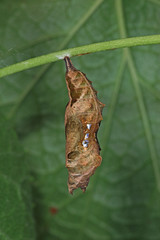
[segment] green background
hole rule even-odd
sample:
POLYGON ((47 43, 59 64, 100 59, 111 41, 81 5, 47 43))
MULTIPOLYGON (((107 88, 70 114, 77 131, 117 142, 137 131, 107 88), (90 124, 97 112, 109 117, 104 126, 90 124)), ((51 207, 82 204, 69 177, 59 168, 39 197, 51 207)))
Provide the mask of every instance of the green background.
MULTIPOLYGON (((0 79, 0 181, 0 240, 30 240, 34 239, 53 240, 70 240, 74 239, 97 240, 160 240, 160 234, 160 146, 160 45, 152 45, 124 49, 107 51, 72 58, 73 64, 87 75, 88 79, 92 81, 94 87, 98 92, 98 97, 106 106, 103 112, 103 119, 98 135, 102 151, 103 162, 91 179, 85 195, 81 190, 75 191, 73 197, 68 193, 67 184, 68 173, 65 167, 65 148, 64 119, 65 107, 68 101, 68 95, 65 80, 65 67, 62 61, 25 71, 0 79)), ((18 0, 0 0, 0 63, 1 67, 36 56, 71 47, 76 47, 81 45, 127 37, 160 34, 160 0, 154 0, 48 0, 30 0, 26 1, 18 0)))

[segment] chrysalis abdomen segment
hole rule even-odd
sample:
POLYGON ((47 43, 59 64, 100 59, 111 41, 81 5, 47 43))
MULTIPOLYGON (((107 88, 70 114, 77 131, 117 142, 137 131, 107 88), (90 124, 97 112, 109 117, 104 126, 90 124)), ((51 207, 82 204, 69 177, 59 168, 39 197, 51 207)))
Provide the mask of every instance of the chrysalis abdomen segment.
POLYGON ((68 185, 69 191, 71 194, 75 188, 81 188, 84 192, 89 182, 90 176, 94 174, 95 169, 101 164, 100 150, 96 135, 100 123, 102 119, 102 110, 104 106, 97 98, 97 92, 93 88, 91 82, 86 77, 83 73, 74 68, 69 58, 65 57, 66 66, 67 68, 66 77, 66 81, 68 89, 69 95, 70 100, 67 106, 65 116, 66 147, 66 166, 69 172, 68 185))

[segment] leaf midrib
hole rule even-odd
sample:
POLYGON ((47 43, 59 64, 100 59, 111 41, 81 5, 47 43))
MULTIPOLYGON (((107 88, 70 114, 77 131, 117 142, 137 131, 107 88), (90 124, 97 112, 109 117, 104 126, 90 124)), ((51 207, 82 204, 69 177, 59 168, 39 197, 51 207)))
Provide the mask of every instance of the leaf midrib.
MULTIPOLYGON (((149 120, 145 106, 144 100, 142 94, 141 89, 138 82, 139 82, 139 78, 134 64, 130 49, 128 47, 127 49, 123 49, 124 55, 127 61, 129 70, 131 74, 131 76, 133 83, 136 96, 142 121, 146 138, 148 144, 152 162, 153 169, 155 176, 158 191, 160 192, 160 172, 157 153, 156 154, 156 149, 152 134, 150 125, 149 120)), ((127 36, 123 11, 123 7, 122 0, 118 0, 120 1, 115 1, 115 3, 117 14, 118 22, 119 26, 120 34, 122 38, 126 38, 127 36)))

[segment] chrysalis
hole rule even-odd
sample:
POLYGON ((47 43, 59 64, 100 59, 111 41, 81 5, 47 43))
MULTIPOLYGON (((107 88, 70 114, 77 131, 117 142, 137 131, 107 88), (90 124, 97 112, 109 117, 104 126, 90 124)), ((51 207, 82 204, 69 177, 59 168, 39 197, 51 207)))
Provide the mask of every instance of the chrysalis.
POLYGON ((73 65, 69 57, 65 57, 66 71, 66 82, 68 90, 69 98, 69 102, 66 108, 65 117, 65 124, 66 146, 66 166, 68 169, 69 174, 68 181, 68 188, 71 195, 75 189, 80 188, 85 192, 86 188, 88 185, 90 176, 93 175, 96 169, 101 163, 100 149, 99 144, 97 138, 97 132, 99 128, 100 123, 102 119, 102 110, 105 105, 97 99, 97 94, 96 90, 92 86, 92 82, 86 78, 85 74, 76 69, 73 65))

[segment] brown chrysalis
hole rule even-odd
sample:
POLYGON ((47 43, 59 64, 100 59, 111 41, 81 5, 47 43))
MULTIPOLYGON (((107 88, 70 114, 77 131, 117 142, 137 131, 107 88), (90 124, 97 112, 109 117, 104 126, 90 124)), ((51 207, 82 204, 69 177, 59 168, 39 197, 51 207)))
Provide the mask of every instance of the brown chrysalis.
POLYGON ((97 99, 97 94, 96 90, 92 87, 92 82, 86 78, 85 74, 76 69, 73 65, 69 57, 65 57, 66 71, 66 82, 68 90, 69 98, 69 102, 66 108, 65 117, 65 124, 66 146, 66 166, 68 169, 69 174, 68 181, 68 188, 71 195, 75 189, 80 188, 85 192, 86 188, 88 185, 90 176, 93 175, 96 169, 101 163, 100 149, 97 138, 97 132, 99 128, 100 123, 102 119, 102 110, 105 105, 97 99))

